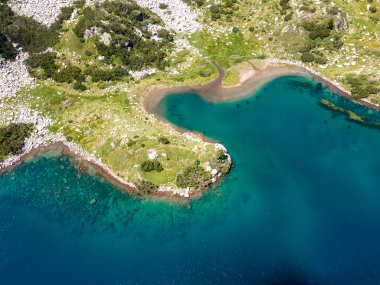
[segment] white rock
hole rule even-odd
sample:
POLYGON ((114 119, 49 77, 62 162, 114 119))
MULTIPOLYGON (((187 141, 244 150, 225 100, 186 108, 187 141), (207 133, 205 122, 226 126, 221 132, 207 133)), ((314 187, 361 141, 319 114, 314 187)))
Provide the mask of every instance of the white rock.
POLYGON ((148 152, 148 158, 152 160, 158 158, 159 156, 156 150, 157 149, 149 149, 148 152))
POLYGON ((181 0, 136 0, 137 4, 141 6, 149 9, 156 14, 161 17, 166 24, 167 28, 172 29, 178 33, 193 33, 202 28, 202 25, 196 20, 200 15, 196 12, 191 10, 190 7, 181 0), (165 3, 168 7, 165 9, 158 8, 160 3, 165 3))
POLYGON ((27 54, 21 52, 17 57, 15 61, 5 61, 0 56, 0 98, 5 97, 11 97, 16 95, 20 87, 25 86, 33 86, 35 83, 35 79, 31 78, 27 70, 26 66, 24 62, 27 58, 27 54))
POLYGON ((10 0, 9 5, 14 12, 18 15, 22 15, 26 16, 31 17, 37 21, 48 26, 55 22, 60 13, 61 8, 71 6, 76 0, 10 0))

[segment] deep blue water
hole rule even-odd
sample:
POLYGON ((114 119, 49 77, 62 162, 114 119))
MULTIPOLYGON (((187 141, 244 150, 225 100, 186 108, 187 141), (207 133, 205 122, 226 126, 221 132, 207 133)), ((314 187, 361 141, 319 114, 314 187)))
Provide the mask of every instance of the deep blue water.
POLYGON ((60 156, 40 157, 22 165, 10 172, 0 176, 0 284, 270 284, 380 284, 380 131, 347 120, 345 115, 324 108, 318 103, 320 98, 327 98, 340 106, 348 107, 371 120, 380 122, 380 115, 334 94, 315 82, 295 77, 284 77, 272 81, 250 98, 228 103, 208 104, 195 94, 178 94, 167 97, 158 107, 162 115, 181 127, 202 132, 207 136, 220 141, 227 147, 234 161, 234 167, 221 186, 209 192, 201 199, 184 205, 134 198, 118 190, 97 176, 77 173, 70 159, 60 156), (97 204, 89 203, 95 197, 97 204))

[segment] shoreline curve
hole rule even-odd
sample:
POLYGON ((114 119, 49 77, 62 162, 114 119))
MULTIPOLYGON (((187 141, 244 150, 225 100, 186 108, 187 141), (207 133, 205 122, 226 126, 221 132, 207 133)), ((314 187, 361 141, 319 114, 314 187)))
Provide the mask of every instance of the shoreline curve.
MULTIPOLYGON (((174 86, 153 86, 143 94, 142 99, 143 107, 148 113, 152 114, 165 123, 169 123, 181 132, 186 131, 174 125, 169 122, 155 111, 158 104, 162 99, 171 94, 176 93, 186 93, 190 92, 198 94, 207 101, 212 103, 233 101, 251 96, 256 91, 268 82, 276 78, 284 76, 302 76, 317 80, 338 94, 367 107, 380 110, 380 106, 361 100, 354 98, 349 91, 346 90, 337 83, 325 77, 312 69, 297 63, 286 61, 272 60, 268 60, 265 67, 261 69, 256 67, 250 62, 254 71, 251 76, 233 87, 223 87, 222 82, 225 75, 225 71, 220 66, 215 63, 214 64, 218 71, 218 75, 216 79, 202 85, 174 86)), ((103 177, 110 183, 134 196, 140 196, 139 190, 134 184, 126 181, 118 176, 104 164, 97 160, 93 159, 82 150, 71 143, 64 141, 57 141, 43 144, 13 157, 12 162, 5 166, 0 164, 0 175, 13 169, 21 164, 25 161, 45 153, 56 152, 75 159, 77 164, 77 171, 84 171, 90 168, 95 170, 97 174, 103 177)), ((159 192, 143 197, 150 198, 160 198, 169 199, 173 198, 178 202, 195 198, 199 198, 206 189, 193 190, 190 197, 183 196, 179 193, 167 192, 159 192)), ((221 176, 216 185, 220 184, 224 176, 221 176)), ((205 141, 214 141, 208 138, 204 138, 205 141)), ((191 132, 197 135, 199 133, 191 132)))
POLYGON ((156 115, 167 124, 167 121, 156 113, 156 108, 159 102, 168 95, 176 93, 197 93, 205 100, 212 103, 224 102, 228 102, 249 97, 264 85, 274 79, 285 76, 303 76, 320 82, 331 90, 344 97, 352 101, 367 107, 380 111, 380 105, 375 104, 361 99, 354 98, 351 93, 338 83, 326 77, 314 70, 297 62, 277 60, 268 60, 264 62, 267 65, 263 68, 256 68, 252 62, 247 61, 252 67, 252 73, 246 78, 234 86, 230 87, 223 87, 222 82, 225 72, 220 66, 214 63, 218 71, 218 77, 210 82, 203 85, 174 86, 170 87, 164 85, 160 86, 153 86, 142 98, 144 108, 150 113, 156 115))

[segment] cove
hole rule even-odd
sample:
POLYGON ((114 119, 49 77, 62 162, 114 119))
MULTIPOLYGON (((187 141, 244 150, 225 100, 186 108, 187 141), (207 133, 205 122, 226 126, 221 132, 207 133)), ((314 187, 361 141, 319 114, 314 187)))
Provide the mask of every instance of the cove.
POLYGON ((373 122, 380 122, 380 113, 352 102, 330 91, 317 82, 301 77, 281 77, 270 82, 250 97, 236 101, 214 104, 206 102, 196 94, 175 94, 165 97, 157 108, 157 112, 174 124, 182 128, 199 132, 224 144, 233 158, 234 167, 219 187, 206 193, 202 198, 183 205, 151 200, 142 200, 121 192, 98 176, 77 173, 70 158, 58 156, 41 156, 0 176, 0 284, 378 284, 380 280, 380 178, 380 130, 348 120, 344 114, 325 108, 319 103, 320 99, 327 99, 338 106, 349 109, 373 122))

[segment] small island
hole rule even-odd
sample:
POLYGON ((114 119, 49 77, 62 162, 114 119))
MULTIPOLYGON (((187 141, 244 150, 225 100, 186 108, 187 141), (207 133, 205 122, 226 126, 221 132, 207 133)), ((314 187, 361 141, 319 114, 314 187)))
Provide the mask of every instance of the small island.
MULTIPOLYGON (((53 5, 48 1, 26 0, 8 0, 0 3, 0 172, 7 171, 27 158, 43 152, 58 151, 76 158, 78 170, 83 171, 90 167, 94 168, 111 182, 133 194, 143 196, 198 197, 213 185, 217 185, 232 167, 232 159, 224 146, 200 134, 180 129, 168 123, 155 112, 156 104, 171 93, 196 92, 211 102, 228 101, 247 96, 274 78, 287 75, 300 75, 316 79, 342 95, 365 105, 378 108, 380 101, 380 87, 379 4, 374 1, 335 2, 274 0, 256 2, 239 0, 207 1, 166 0, 58 1, 53 5)), ((326 107, 335 108, 328 102, 322 102, 326 107)), ((361 119, 350 114, 353 120, 361 119)))

